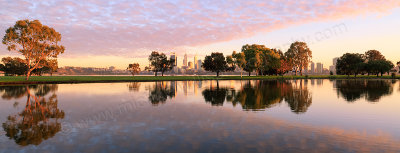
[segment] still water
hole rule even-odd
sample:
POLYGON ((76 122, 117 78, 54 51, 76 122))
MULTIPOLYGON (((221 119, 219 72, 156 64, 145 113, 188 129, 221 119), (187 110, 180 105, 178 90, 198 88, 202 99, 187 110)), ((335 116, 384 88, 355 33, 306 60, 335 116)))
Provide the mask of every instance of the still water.
POLYGON ((0 152, 144 152, 400 152, 400 84, 394 80, 318 80, 262 81, 252 81, 180 81, 82 84, 55 84, 20 86, 0 86, 0 120, 1 124, 0 135, 0 152))

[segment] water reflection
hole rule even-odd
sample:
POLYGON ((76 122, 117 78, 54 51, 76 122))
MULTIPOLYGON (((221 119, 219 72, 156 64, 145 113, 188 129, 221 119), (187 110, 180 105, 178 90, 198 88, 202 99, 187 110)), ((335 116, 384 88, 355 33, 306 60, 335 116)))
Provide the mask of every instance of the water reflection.
POLYGON ((238 103, 241 105, 243 110, 249 111, 255 111, 264 110, 275 106, 285 100, 289 106, 294 113, 301 113, 306 112, 308 107, 312 104, 312 96, 306 85, 303 85, 304 81, 276 81, 246 81, 244 85, 238 90, 232 89, 233 88, 219 87, 218 80, 216 88, 212 86, 209 88, 204 90, 202 94, 206 102, 210 102, 214 106, 222 106, 225 100, 232 103, 235 107, 238 103))
POLYGON ((160 104, 165 103, 169 96, 169 98, 171 98, 175 97, 175 90, 170 87, 172 86, 167 84, 169 83, 165 82, 155 82, 153 86, 150 88, 149 93, 149 98, 148 96, 149 101, 154 105, 156 105, 160 104))
MULTIPOLYGON (((213 84, 211 84, 209 89, 207 89, 203 90, 202 94, 204 98, 206 103, 211 103, 211 105, 216 106, 222 106, 224 102, 227 95, 228 88, 220 88, 219 85, 219 81, 217 81, 217 85, 215 89, 212 85, 213 84)), ((210 83, 212 83, 211 81, 210 83)))
POLYGON ((347 102, 353 102, 362 98, 365 97, 366 100, 370 102, 377 102, 379 101, 381 97, 385 96, 390 95, 393 93, 393 84, 397 81, 393 80, 337 80, 334 85, 337 91, 337 94, 344 98, 347 102))
POLYGON ((14 140, 18 145, 25 146, 32 144, 34 145, 38 145, 44 140, 46 140, 54 136, 57 132, 61 131, 61 124, 59 120, 64 118, 64 111, 58 108, 58 103, 57 96, 55 92, 59 86, 56 85, 35 85, 31 86, 22 86, 4 87, 0 87, 0 89, 3 93, 2 97, 5 99, 15 98, 16 99, 22 98, 25 94, 27 99, 26 104, 24 110, 17 114, 11 115, 8 116, 6 121, 2 125, 7 137, 14 140), (47 99, 45 96, 50 93, 51 91, 52 93, 47 99))

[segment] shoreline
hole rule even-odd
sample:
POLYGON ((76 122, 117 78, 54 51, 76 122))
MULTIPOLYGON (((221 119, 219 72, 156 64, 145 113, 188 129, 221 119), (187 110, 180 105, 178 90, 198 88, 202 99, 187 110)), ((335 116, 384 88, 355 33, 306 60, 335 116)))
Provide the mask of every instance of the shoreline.
POLYGON ((66 84, 89 83, 106 83, 129 82, 145 82, 168 81, 189 81, 212 80, 285 80, 308 79, 334 79, 336 80, 345 79, 400 79, 400 75, 394 78, 391 76, 366 76, 361 75, 356 77, 352 76, 349 77, 344 75, 312 75, 310 76, 242 76, 244 77, 236 76, 222 76, 218 77, 214 76, 155 76, 31 76, 30 80, 26 81, 24 76, 0 76, 0 85, 16 85, 39 84, 66 84))

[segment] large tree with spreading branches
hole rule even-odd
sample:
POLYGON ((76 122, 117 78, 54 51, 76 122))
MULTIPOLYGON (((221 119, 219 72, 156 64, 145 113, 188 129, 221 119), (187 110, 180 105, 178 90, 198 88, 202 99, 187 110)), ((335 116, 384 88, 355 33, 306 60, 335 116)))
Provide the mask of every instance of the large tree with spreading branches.
POLYGON ((30 77, 32 71, 43 66, 42 62, 51 59, 56 59, 58 55, 64 53, 65 47, 59 44, 61 40, 61 34, 56 31, 52 28, 45 25, 42 25, 40 21, 36 20, 31 21, 29 20, 19 20, 13 27, 9 27, 6 31, 5 35, 2 40, 3 44, 7 45, 7 49, 10 51, 16 51, 23 55, 25 59, 27 66, 26 80, 29 80, 29 75, 30 77))

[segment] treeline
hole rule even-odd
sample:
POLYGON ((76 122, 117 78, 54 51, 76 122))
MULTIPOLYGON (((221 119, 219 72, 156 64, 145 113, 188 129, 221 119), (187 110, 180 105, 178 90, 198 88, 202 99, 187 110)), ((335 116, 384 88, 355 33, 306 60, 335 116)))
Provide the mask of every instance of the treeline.
POLYGON ((298 72, 302 75, 302 71, 308 67, 308 65, 311 61, 312 55, 312 51, 310 50, 305 42, 293 42, 290 47, 285 53, 278 49, 272 49, 262 45, 252 44, 254 45, 246 45, 242 46, 241 52, 233 51, 232 55, 224 57, 223 53, 216 52, 206 56, 203 63, 202 67, 207 71, 217 72, 216 73, 218 77, 220 72, 233 71, 237 68, 239 68, 241 72, 244 71, 250 76, 252 72, 256 72, 259 75, 282 75, 290 71, 294 71, 296 76, 298 72))
MULTIPOLYGON (((16 57, 3 57, 1 61, 0 67, 0 71, 3 71, 5 76, 17 76, 26 75, 28 71, 28 64, 26 64, 26 60, 16 57)), ((39 66, 31 72, 31 74, 40 76, 43 74, 47 73, 52 75, 55 71, 56 72, 58 68, 58 64, 57 60, 53 59, 46 59, 48 60, 44 60, 40 61, 40 66, 39 66)))
MULTIPOLYGON (((375 50, 370 50, 366 52, 364 53, 366 54, 352 53, 347 53, 340 57, 337 62, 336 68, 337 74, 348 75, 354 75, 355 77, 360 74, 365 76, 365 74, 370 75, 370 74, 379 76, 380 73, 381 77, 383 74, 397 71, 392 71, 393 67, 394 69, 394 64, 390 61, 385 58, 379 51, 375 50)), ((399 66, 400 62, 397 62, 399 66)))

